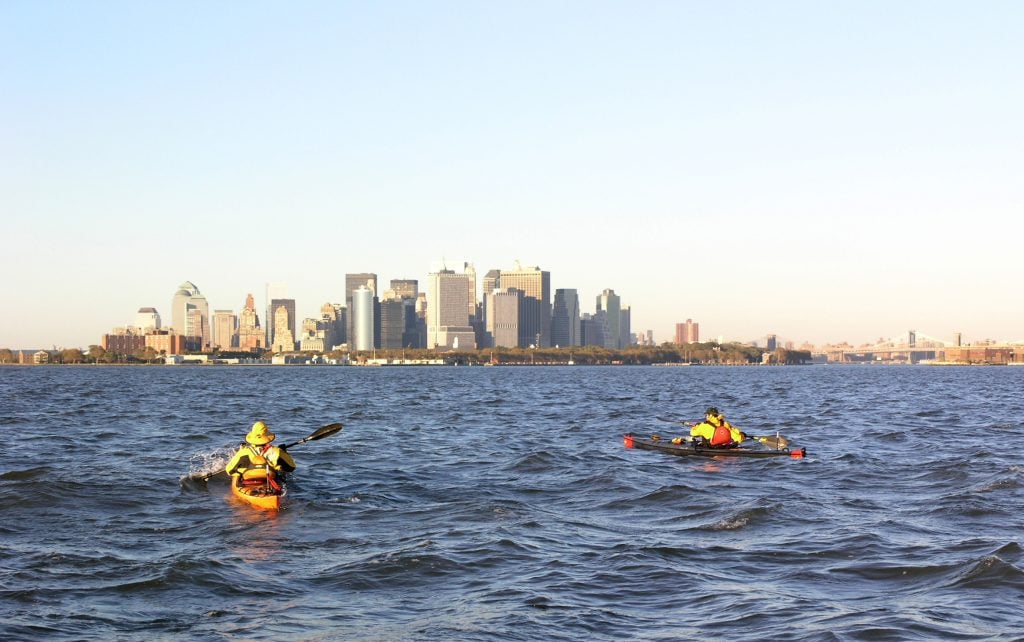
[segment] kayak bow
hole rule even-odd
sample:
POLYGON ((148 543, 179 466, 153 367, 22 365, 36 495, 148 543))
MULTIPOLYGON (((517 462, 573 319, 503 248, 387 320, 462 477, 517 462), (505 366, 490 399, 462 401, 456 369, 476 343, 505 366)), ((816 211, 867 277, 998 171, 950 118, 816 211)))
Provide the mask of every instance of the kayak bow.
POLYGON ((806 454, 806 448, 792 449, 787 448, 777 449, 751 448, 741 446, 730 448, 716 448, 689 443, 674 444, 669 440, 663 440, 656 435, 646 437, 631 433, 627 433, 624 437, 624 444, 626 448, 633 448, 659 451, 678 456, 721 457, 750 457, 757 458, 787 456, 794 458, 803 458, 806 454))

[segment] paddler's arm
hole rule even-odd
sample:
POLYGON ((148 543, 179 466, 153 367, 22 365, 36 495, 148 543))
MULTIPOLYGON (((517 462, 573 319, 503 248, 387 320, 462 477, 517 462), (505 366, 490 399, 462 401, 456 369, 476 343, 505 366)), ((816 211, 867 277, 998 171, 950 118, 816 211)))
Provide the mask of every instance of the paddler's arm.
POLYGON ((269 454, 268 460, 273 468, 278 472, 287 473, 293 472, 296 468, 295 461, 285 449, 280 447, 275 447, 269 454))
POLYGON ((238 474, 238 469, 240 466, 242 457, 246 455, 246 450, 243 448, 239 448, 235 454, 225 467, 225 472, 231 475, 238 474))

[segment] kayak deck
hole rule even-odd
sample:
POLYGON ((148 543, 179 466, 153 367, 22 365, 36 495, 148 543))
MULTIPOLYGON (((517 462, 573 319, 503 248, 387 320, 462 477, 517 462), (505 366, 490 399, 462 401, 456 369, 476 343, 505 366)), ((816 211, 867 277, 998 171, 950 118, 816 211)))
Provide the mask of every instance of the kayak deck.
POLYGON ((739 447, 725 448, 716 448, 688 443, 675 444, 667 439, 663 439, 656 435, 647 437, 628 432, 624 437, 624 444, 626 448, 633 448, 659 451, 678 456, 719 457, 749 457, 758 458, 787 456, 793 458, 803 458, 806 454, 806 448, 791 448, 776 449, 739 447))
POLYGON ((280 491, 269 488, 264 479, 255 483, 243 484, 240 477, 236 476, 232 480, 231 484, 232 494, 239 499, 257 508, 268 510, 278 510, 287 494, 287 488, 282 483, 280 491))

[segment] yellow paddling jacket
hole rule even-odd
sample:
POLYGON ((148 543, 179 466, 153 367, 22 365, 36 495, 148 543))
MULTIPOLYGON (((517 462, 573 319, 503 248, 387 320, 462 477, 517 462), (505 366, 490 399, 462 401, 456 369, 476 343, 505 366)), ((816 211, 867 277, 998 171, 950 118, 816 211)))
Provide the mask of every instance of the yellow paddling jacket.
POLYGON ((267 464, 274 473, 280 474, 292 472, 296 469, 296 464, 290 454, 278 447, 270 444, 259 446, 247 443, 243 443, 225 468, 226 472, 231 475, 241 475, 243 479, 254 477, 264 477, 267 464))

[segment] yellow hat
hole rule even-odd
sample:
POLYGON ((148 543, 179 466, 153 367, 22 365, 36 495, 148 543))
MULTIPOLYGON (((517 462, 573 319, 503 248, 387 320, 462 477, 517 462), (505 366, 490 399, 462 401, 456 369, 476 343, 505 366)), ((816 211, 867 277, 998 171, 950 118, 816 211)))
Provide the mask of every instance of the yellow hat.
POLYGON ((262 421, 256 421, 253 425, 250 431, 245 437, 245 441, 254 445, 263 445, 271 442, 277 437, 269 429, 267 425, 262 421))

